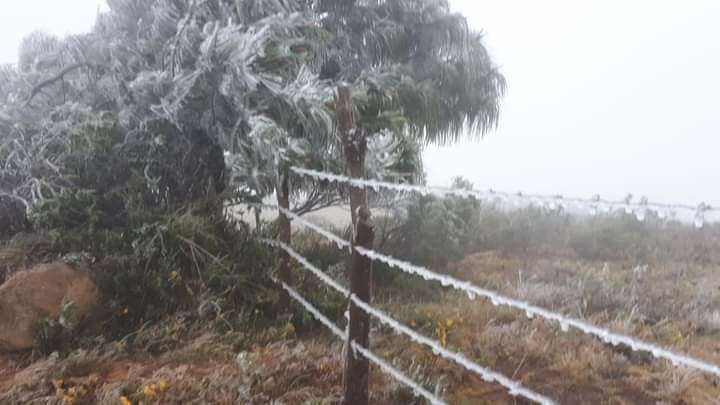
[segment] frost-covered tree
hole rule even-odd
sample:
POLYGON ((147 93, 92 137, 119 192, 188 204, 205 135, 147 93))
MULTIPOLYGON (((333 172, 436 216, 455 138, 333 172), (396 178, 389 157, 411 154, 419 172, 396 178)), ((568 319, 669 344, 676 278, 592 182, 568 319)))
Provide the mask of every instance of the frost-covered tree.
MULTIPOLYGON (((136 138, 150 121, 162 120, 175 126, 190 143, 195 135, 206 136, 229 153, 228 160, 234 183, 259 195, 266 195, 277 189, 285 176, 278 176, 291 163, 306 164, 319 160, 332 167, 338 154, 333 141, 332 111, 326 104, 333 99, 331 87, 320 71, 333 37, 320 26, 317 13, 304 1, 232 1, 110 0, 108 13, 100 15, 91 33, 60 39, 40 33, 31 34, 23 43, 17 69, 7 68, 0 79, 7 84, 0 88, 6 98, 1 117, 8 126, 27 125, 23 132, 33 134, 62 132, 63 128, 54 128, 45 118, 54 116, 57 123, 64 123, 64 114, 76 111, 110 111, 117 114, 122 125, 136 138)), ((306 211, 322 201, 319 184, 308 187, 295 178, 295 190, 305 189, 307 198, 299 210, 306 211)), ((46 195, 35 183, 35 191, 27 187, 17 189, 17 196, 30 204, 46 195)), ((394 164, 391 153, 385 153, 376 166, 381 169, 394 164)), ((377 144, 377 148, 395 146, 386 140, 377 144)), ((3 131, 16 139, 18 129, 3 131)), ((152 166, 148 176, 154 178, 152 166)))
MULTIPOLYGON (((342 140, 350 176, 364 177, 367 149, 377 133, 388 130, 403 141, 423 144, 452 142, 464 134, 481 136, 498 121, 499 101, 505 89, 504 79, 492 63, 482 43, 480 35, 470 30, 464 17, 451 13, 447 2, 443 0, 318 0, 312 6, 319 15, 323 28, 333 34, 333 42, 321 71, 322 75, 343 86, 339 89, 338 112, 342 117, 342 140), (347 113, 348 85, 357 111, 354 117, 347 113)), ((368 362, 348 355, 344 382, 346 400, 367 402, 368 362)), ((364 312, 350 306, 349 335, 368 347, 369 320, 364 312)), ((351 291, 366 300, 370 299, 367 272, 356 269, 351 284, 351 291)), ((356 188, 351 194, 351 209, 354 225, 358 225, 358 209, 366 203, 367 193, 356 188)), ((358 232, 367 240, 369 232, 358 232)))
MULTIPOLYGON (((113 117, 126 133, 121 149, 129 149, 156 201, 169 206, 181 198, 222 190, 227 166, 231 187, 261 198, 276 191, 279 205, 289 208, 290 193, 301 194, 299 211, 305 212, 331 200, 337 192, 328 185, 290 176, 289 167, 295 165, 334 171, 346 169, 335 129, 333 96, 337 85, 350 85, 357 110, 358 138, 367 141, 368 165, 373 177, 400 176, 415 182, 421 172, 421 144, 451 142, 464 133, 480 135, 496 123, 504 82, 483 47, 480 35, 471 31, 463 17, 450 12, 446 1, 424 0, 108 0, 109 12, 100 14, 92 32, 61 39, 35 32, 23 42, 17 66, 0 68, 0 159, 0 194, 28 207, 79 185, 66 173, 65 160, 71 153, 69 132, 91 116, 113 117), (209 184, 194 184, 195 169, 212 172, 209 184)), ((289 241, 289 221, 281 216, 281 238, 289 241)))
MULTIPOLYGON (((42 201, 63 194, 66 190, 81 188, 66 161, 73 153, 71 132, 86 121, 115 119, 126 134, 123 143, 113 147, 125 152, 139 169, 150 194, 141 199, 169 208, 185 199, 191 200, 211 190, 221 191, 227 164, 231 186, 260 198, 275 191, 280 205, 288 209, 290 192, 303 193, 299 211, 308 211, 333 199, 328 185, 297 178, 290 182, 290 165, 342 168, 340 152, 334 138, 332 100, 334 81, 323 69, 335 44, 334 34, 325 29, 315 6, 306 1, 156 0, 108 0, 109 12, 100 15, 91 33, 61 39, 40 33, 31 34, 23 43, 17 67, 3 69, 0 84, 4 102, 0 108, 3 165, 0 180, 2 195, 30 207, 42 201), (197 171, 210 172, 210 176, 199 176, 197 171)), ((398 142, 388 133, 372 142, 377 171, 401 166, 408 172, 416 169, 418 147, 411 142, 398 142)), ((289 221, 281 215, 281 239, 289 241, 289 221)))
MULTIPOLYGON (((458 140, 462 135, 481 136, 496 124, 499 116, 499 103, 505 89, 505 80, 491 60, 482 42, 481 34, 470 29, 464 16, 451 12, 447 0, 319 0, 305 4, 318 14, 321 26, 332 35, 332 43, 328 49, 319 75, 337 84, 349 84, 353 91, 353 100, 357 109, 357 130, 352 145, 362 145, 366 139, 373 143, 374 135, 390 130, 398 145, 446 144, 458 140)), ((351 200, 353 213, 358 203, 351 200)), ((356 165, 362 165, 362 159, 354 159, 356 165)))
MULTIPOLYGON (((101 14, 92 33, 61 39, 39 33, 31 34, 22 45, 17 68, 5 67, 0 74, 0 88, 4 101, 0 117, 4 138, 19 138, 18 133, 54 132, 48 116, 62 125, 60 114, 81 110, 117 112, 122 124, 132 132, 151 120, 164 119, 188 134, 197 127, 229 153, 236 180, 265 194, 277 188, 279 166, 293 161, 328 169, 341 169, 333 142, 332 91, 339 82, 352 84, 361 128, 366 133, 385 134, 374 146, 370 168, 376 171, 419 173, 417 142, 449 142, 465 132, 481 134, 495 123, 504 83, 482 45, 479 34, 470 31, 463 17, 450 13, 445 1, 415 0, 391 1, 305 0, 269 1, 109 0, 110 13, 101 14)), ((31 200, 39 192, 20 191, 18 195, 31 200)))
MULTIPOLYGON (((113 112, 129 133, 128 143, 157 145, 183 137, 183 145, 214 144, 234 155, 248 149, 270 150, 270 162, 282 161, 285 155, 300 152, 297 142, 282 136, 289 127, 303 127, 307 134, 315 133, 314 127, 330 126, 331 116, 322 107, 326 99, 315 75, 304 66, 308 55, 318 41, 317 31, 309 14, 265 2, 245 2, 242 6, 228 1, 110 0, 110 13, 101 14, 94 29, 89 34, 60 39, 40 33, 31 34, 23 43, 17 67, 3 67, 0 76, 0 94, 3 98, 0 119, 5 167, 2 176, 2 192, 28 206, 62 190, 67 185, 48 181, 48 176, 36 176, 30 168, 44 167, 45 171, 60 171, 57 147, 48 148, 54 141, 62 146, 74 116, 94 112, 113 112), (167 128, 167 125, 155 125, 159 120, 173 127, 173 133, 148 134, 148 129, 167 128), (273 145, 271 149, 253 148, 263 142, 273 145), (268 122, 277 127, 277 131, 268 131, 268 122)), ((237 165, 235 179, 262 191, 265 184, 260 166, 250 167, 237 165)), ((149 165, 146 172, 149 180, 158 178, 159 165, 149 165)))

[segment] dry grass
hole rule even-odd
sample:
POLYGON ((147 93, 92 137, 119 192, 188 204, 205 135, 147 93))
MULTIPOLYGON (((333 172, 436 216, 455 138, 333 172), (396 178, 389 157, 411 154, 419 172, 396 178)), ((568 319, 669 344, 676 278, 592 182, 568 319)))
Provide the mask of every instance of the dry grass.
MULTIPOLYGON (((528 319, 525 314, 480 300, 471 301, 463 295, 447 291, 435 302, 406 302, 386 305, 387 310, 424 333, 473 358, 480 364, 522 381, 527 386, 563 403, 652 404, 661 403, 713 403, 711 399, 720 397, 720 379, 654 359, 648 354, 631 352, 629 348, 612 346, 576 331, 563 333, 558 326, 539 319, 528 319)), ((716 327, 720 280, 719 269, 714 265, 689 267, 678 277, 675 264, 638 269, 635 263, 596 263, 548 257, 507 258, 491 253, 470 256, 449 270, 459 277, 502 292, 626 334, 660 344, 720 364, 720 342, 716 327)), ((431 354, 426 348, 407 343, 404 338, 385 333, 375 341, 377 345, 396 348, 387 355, 412 360, 428 370, 432 381, 442 380, 446 398, 452 403, 517 403, 500 387, 485 383, 468 372, 431 354)))
MULTIPOLYGON (((259 335, 206 332, 207 324, 185 322, 180 316, 139 330, 134 339, 96 344, 92 350, 79 349, 62 358, 55 354, 36 360, 29 355, 19 356, 0 355, 0 404, 54 404, 71 405, 94 404, 269 404, 338 404, 342 394, 342 371, 341 342, 320 336, 299 338, 289 328, 268 328, 259 335)), ((382 373, 374 373, 371 380, 372 404, 397 404, 398 388, 382 373)))
MULTIPOLYGON (((320 335, 299 338, 284 325, 267 329, 260 335, 207 332, 208 324, 194 323, 180 316, 138 331, 132 339, 92 345, 93 350, 77 351, 62 359, 51 356, 31 363, 27 358, 0 358, 0 403, 121 404, 121 396, 134 403, 232 403, 335 404, 341 399, 341 345, 320 335)), ((477 363, 522 381, 525 385, 563 403, 632 404, 712 404, 720 395, 720 380, 625 348, 611 346, 576 331, 562 332, 558 326, 505 307, 496 307, 482 299, 471 301, 463 294, 447 291, 434 301, 414 302, 399 296, 380 306, 415 329, 474 359, 477 363)), ((469 256, 449 269, 455 275, 513 296, 646 340, 656 342, 720 364, 717 314, 720 274, 714 265, 687 267, 680 275, 673 264, 638 270, 636 263, 595 263, 550 256, 515 258, 489 253, 469 256)), ((432 391, 438 392, 452 404, 515 404, 524 402, 510 396, 501 386, 483 382, 479 377, 378 325, 372 332, 373 349, 432 391)), ((374 404, 404 404, 421 403, 411 392, 374 368, 371 386, 374 404)))
MULTIPOLYGON (((0 403, 19 404, 121 404, 122 397, 134 404, 165 403, 336 404, 341 396, 341 344, 320 332, 297 337, 288 325, 278 324, 259 333, 219 333, 206 323, 178 316, 140 330, 130 338, 117 342, 87 342, 86 348, 63 358, 0 357, 0 403)), ((564 404, 717 404, 720 397, 720 379, 622 348, 614 347, 576 331, 562 332, 559 326, 479 299, 471 301, 464 295, 446 290, 435 299, 421 301, 400 295, 378 305, 416 330, 475 360, 478 364, 500 372, 564 404)), ((619 332, 669 347, 718 364, 720 360, 720 267, 717 263, 601 261, 582 260, 566 252, 546 252, 516 256, 487 252, 468 256, 446 270, 457 277, 619 332)), ((484 383, 479 377, 378 325, 372 331, 373 350, 452 404, 522 404, 499 385, 484 383)), ((372 404, 407 404, 422 403, 405 388, 373 367, 371 384, 372 404)))

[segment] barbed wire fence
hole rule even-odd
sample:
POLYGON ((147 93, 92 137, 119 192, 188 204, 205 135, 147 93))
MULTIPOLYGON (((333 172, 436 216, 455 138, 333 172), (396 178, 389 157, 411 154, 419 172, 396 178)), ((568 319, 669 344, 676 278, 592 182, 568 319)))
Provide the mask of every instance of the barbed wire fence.
MULTIPOLYGON (((559 323, 561 331, 568 332, 571 327, 614 346, 625 345, 633 351, 640 351, 652 354, 655 358, 667 360, 677 367, 693 368, 720 378, 720 366, 629 336, 616 333, 577 319, 524 302, 435 271, 359 246, 336 235, 332 232, 284 208, 272 205, 261 206, 275 209, 301 226, 315 232, 336 245, 338 249, 356 253, 372 261, 382 262, 392 268, 465 293, 470 301, 480 297, 487 299, 494 305, 503 305, 524 312, 528 318, 536 317, 559 323)), ((477 198, 482 200, 514 202, 523 201, 552 208, 573 205, 586 208, 590 213, 618 211, 636 215, 640 221, 645 219, 648 213, 653 212, 661 218, 674 219, 680 210, 691 214, 695 226, 703 227, 709 214, 717 214, 720 210, 703 203, 695 207, 685 204, 673 204, 651 203, 645 199, 635 203, 627 199, 620 201, 603 200, 598 197, 589 199, 569 198, 558 196, 529 195, 427 187, 352 178, 331 173, 292 167, 292 172, 318 180, 340 183, 359 188, 384 189, 399 192, 477 198)), ((440 342, 422 335, 354 295, 350 291, 318 268, 287 244, 276 240, 263 239, 263 242, 286 253, 301 264, 303 270, 308 271, 367 314, 395 331, 408 337, 411 341, 428 347, 435 354, 453 362, 480 376, 484 381, 501 385, 513 396, 519 396, 540 404, 555 404, 554 400, 492 370, 482 367, 461 353, 446 349, 440 342)), ((347 341, 354 355, 361 355, 400 382, 411 388, 416 395, 424 398, 432 404, 444 404, 443 400, 428 391, 364 347, 351 340, 347 330, 343 332, 298 293, 285 283, 277 281, 288 294, 338 337, 347 341)))
POLYGON ((688 204, 675 204, 651 202, 645 197, 640 197, 637 201, 633 201, 633 196, 629 195, 623 200, 616 201, 601 198, 598 194, 590 198, 568 197, 559 194, 547 195, 517 192, 513 193, 491 190, 486 191, 455 188, 431 187, 408 184, 391 183, 382 181, 353 178, 342 175, 295 167, 290 170, 299 175, 326 182, 346 184, 353 187, 368 188, 377 191, 384 189, 404 193, 418 193, 422 195, 451 196, 466 198, 474 198, 485 201, 506 203, 511 206, 520 206, 524 204, 532 204, 552 209, 559 208, 573 208, 584 211, 592 215, 603 213, 621 212, 634 215, 638 220, 642 221, 648 218, 648 214, 653 213, 660 219, 677 220, 694 223, 697 228, 703 227, 707 222, 720 220, 720 207, 701 202, 696 206, 688 204))
MULTIPOLYGON (((416 395, 421 396, 428 400, 433 405, 446 403, 415 382, 400 371, 372 353, 372 352, 351 341, 351 350, 358 352, 394 378, 411 388, 416 395)), ((337 337, 343 340, 347 340, 347 331, 341 331, 334 323, 321 313, 318 309, 303 298, 300 294, 285 283, 275 279, 274 281, 280 285, 287 291, 291 298, 298 302, 302 306, 317 320, 329 329, 337 337)))

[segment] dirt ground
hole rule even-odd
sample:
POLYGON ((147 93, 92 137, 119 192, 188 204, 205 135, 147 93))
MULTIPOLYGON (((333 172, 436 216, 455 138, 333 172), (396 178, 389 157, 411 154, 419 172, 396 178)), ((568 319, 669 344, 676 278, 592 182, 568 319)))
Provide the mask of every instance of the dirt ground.
MULTIPOLYGON (((211 326, 178 316, 138 331, 131 341, 100 342, 61 356, 17 355, 0 357, 0 404, 184 404, 188 403, 251 404, 337 404, 342 394, 342 345, 320 328, 298 337, 290 324, 268 329, 261 337, 238 332, 215 333, 211 326)), ((392 315, 452 350, 459 351, 483 366, 499 372, 563 404, 720 404, 720 378, 672 364, 626 347, 609 345, 576 331, 563 332, 559 326, 480 299, 471 300, 466 296, 449 290, 431 299, 397 296, 376 304, 392 315)), ((469 256, 447 269, 455 276, 607 328, 720 364, 720 269, 712 265, 687 266, 675 263, 641 265, 627 262, 584 262, 565 254, 505 257, 493 251, 469 256)), ((510 396, 504 388, 486 381, 388 329, 375 324, 370 335, 374 351, 452 404, 524 404, 523 400, 510 396)), ((422 404, 410 391, 373 367, 371 384, 372 404, 422 404)))

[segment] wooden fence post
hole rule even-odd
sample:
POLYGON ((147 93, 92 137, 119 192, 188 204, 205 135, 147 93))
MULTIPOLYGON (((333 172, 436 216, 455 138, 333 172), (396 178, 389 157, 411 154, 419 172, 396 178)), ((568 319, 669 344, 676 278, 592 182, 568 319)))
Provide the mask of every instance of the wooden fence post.
MULTIPOLYGON (((280 176, 280 187, 276 190, 278 206, 286 210, 290 211, 289 198, 289 174, 288 170, 282 170, 280 176)), ((291 245, 291 225, 290 218, 285 215, 282 211, 278 210, 278 218, 279 240, 287 245, 291 245)), ((291 262, 291 256, 283 249, 280 253, 280 267, 278 272, 278 276, 281 281, 289 285, 291 284, 291 274, 290 270, 291 262)), ((287 311, 289 308, 289 294, 283 289, 280 290, 280 300, 279 304, 282 310, 287 311)))
MULTIPOLYGON (((369 364, 367 359, 354 352, 351 342, 369 349, 369 336, 370 320, 369 315, 350 301, 349 310, 348 338, 343 379, 344 405, 367 405, 369 401, 369 364)), ((365 159, 367 147, 366 134, 360 129, 355 127, 354 115, 349 87, 339 86, 336 101, 338 127, 343 144, 346 160, 352 178, 365 178, 365 159)), ((352 242, 354 246, 372 248, 374 232, 365 188, 352 186, 350 195, 353 232, 352 242)), ((371 303, 372 264, 370 260, 353 250, 350 273, 350 292, 361 300, 371 303)))

